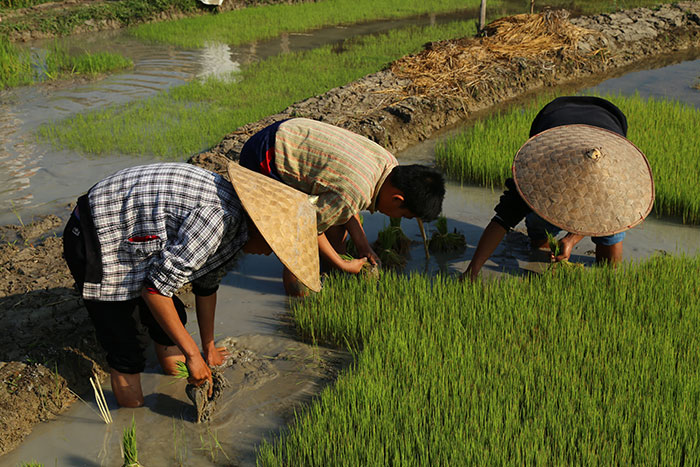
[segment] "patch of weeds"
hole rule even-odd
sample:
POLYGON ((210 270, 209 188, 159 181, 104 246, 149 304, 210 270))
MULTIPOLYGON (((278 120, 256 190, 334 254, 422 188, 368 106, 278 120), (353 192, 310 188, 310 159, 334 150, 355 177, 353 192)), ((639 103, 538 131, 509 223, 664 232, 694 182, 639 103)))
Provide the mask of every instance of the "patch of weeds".
POLYGON ((405 257, 409 250, 411 241, 405 234, 400 226, 401 218, 390 218, 390 225, 378 232, 378 238, 373 247, 377 253, 384 267, 391 269, 401 269, 405 266, 407 261, 405 257))

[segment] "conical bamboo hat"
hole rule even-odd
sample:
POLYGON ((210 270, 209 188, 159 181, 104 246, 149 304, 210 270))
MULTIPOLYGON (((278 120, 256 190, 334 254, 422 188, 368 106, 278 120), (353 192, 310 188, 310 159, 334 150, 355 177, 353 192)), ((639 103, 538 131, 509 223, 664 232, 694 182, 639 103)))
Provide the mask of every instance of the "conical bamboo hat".
POLYGON ((244 208, 262 235, 280 260, 305 286, 316 292, 321 290, 317 232, 316 211, 305 194, 271 178, 245 168, 234 162, 229 162, 228 167, 229 178, 244 208))
POLYGON ((569 232, 589 236, 605 236, 621 232, 636 226, 650 213, 654 200, 654 184, 650 166, 644 154, 630 141, 614 132, 593 126, 576 124, 559 126, 542 132, 529 139, 519 150, 514 159, 512 170, 517 189, 524 200, 536 213, 549 222, 569 232))

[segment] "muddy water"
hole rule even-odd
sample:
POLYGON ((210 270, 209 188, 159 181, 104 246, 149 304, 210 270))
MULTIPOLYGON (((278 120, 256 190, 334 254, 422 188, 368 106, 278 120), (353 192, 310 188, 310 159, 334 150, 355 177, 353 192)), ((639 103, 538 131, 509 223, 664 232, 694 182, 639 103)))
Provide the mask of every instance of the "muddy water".
MULTIPOLYGON (((282 316, 287 307, 279 276, 281 266, 274 257, 244 257, 236 270, 226 277, 219 294, 217 339, 232 336, 242 358, 224 373, 232 383, 225 393, 214 420, 209 425, 194 425, 192 408, 184 393, 184 383, 158 374, 154 356, 149 354, 149 366, 143 378, 146 408, 118 410, 107 383, 105 390, 115 423, 108 426, 101 422, 93 399, 75 405, 55 421, 38 426, 20 447, 0 459, 1 465, 17 465, 34 459, 47 465, 119 465, 121 430, 135 419, 140 460, 148 466, 193 465, 253 465, 256 446, 265 438, 270 439, 287 423, 294 405, 307 400, 334 376, 327 362, 347 361, 346 355, 308 346, 284 334, 282 316)), ((214 47, 207 52, 175 51, 171 49, 154 59, 152 45, 132 71, 97 82, 63 88, 28 88, 2 94, 0 120, 4 134, 0 151, 0 177, 14 169, 12 176, 0 181, 2 202, 12 200, 28 212, 53 210, 60 203, 66 203, 97 179, 121 167, 149 161, 112 155, 98 160, 42 148, 31 140, 31 131, 44 121, 96 108, 111 102, 138 99, 205 73, 215 73, 222 67, 232 69, 244 63, 244 58, 235 58, 233 52, 214 47), (17 190, 7 187, 19 179, 17 190), (202 58, 205 54, 218 58, 208 61, 202 58), (221 59, 228 55, 230 64, 221 59), (208 67, 203 62, 217 64, 208 67)), ((433 255, 426 261, 415 221, 403 221, 404 230, 414 242, 408 267, 411 271, 443 272, 455 276, 465 269, 484 226, 489 222, 500 192, 450 183, 444 206, 450 230, 456 228, 467 236, 466 251, 448 255, 433 255)), ((633 74, 602 83, 595 91, 629 94, 638 89, 642 95, 674 97, 699 106, 700 92, 689 87, 700 75, 700 60, 633 74)), ((631 260, 661 253, 700 253, 700 229, 666 219, 649 218, 640 226, 630 231, 625 242, 625 257, 631 260)), ((510 233, 484 268, 484 275, 521 274, 544 269, 545 259, 530 252, 523 230, 510 233)), ((436 138, 397 155, 403 163, 433 161, 436 138)), ((365 227, 371 240, 388 221, 383 215, 365 213, 365 227)), ((577 245, 571 260, 591 264, 593 245, 588 238, 577 245)), ((124 40, 125 48, 137 55, 138 42, 115 35, 114 44, 124 40)), ((15 221, 13 212, 4 208, 2 223, 15 221)), ((197 334, 194 313, 190 313, 188 329, 197 334)), ((250 59, 264 46, 246 51, 250 59)), ((286 47, 284 39, 276 41, 278 49, 286 47)))
MULTIPOLYGON (((301 34, 285 34, 276 39, 235 47, 222 44, 211 44, 201 49, 191 50, 141 42, 123 32, 112 32, 73 36, 62 41, 68 49, 119 53, 132 59, 135 68, 93 82, 57 83, 0 91, 0 225, 18 222, 18 216, 25 222, 35 215, 52 213, 69 203, 96 181, 117 170, 140 163, 154 162, 154 158, 106 154, 99 157, 87 157, 72 151, 57 150, 37 142, 34 133, 39 125, 111 105, 146 98, 170 87, 180 85, 191 80, 213 75, 222 76, 238 71, 247 64, 278 54, 311 49, 339 42, 353 36, 379 33, 406 26, 435 24, 473 17, 473 11, 447 15, 430 15, 400 20, 374 22, 344 27, 332 27, 301 34)), ((27 46, 39 55, 44 54, 48 41, 34 43, 27 46)))

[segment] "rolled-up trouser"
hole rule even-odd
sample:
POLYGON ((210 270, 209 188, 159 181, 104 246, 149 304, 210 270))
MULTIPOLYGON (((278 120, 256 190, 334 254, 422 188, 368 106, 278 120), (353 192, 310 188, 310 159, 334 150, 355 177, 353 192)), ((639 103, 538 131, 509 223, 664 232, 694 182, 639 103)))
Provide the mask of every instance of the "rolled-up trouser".
MULTIPOLYGON (((145 357, 144 352, 149 343, 148 335, 156 343, 166 346, 175 345, 155 319, 141 297, 125 301, 109 301, 83 300, 95 328, 98 341, 105 351, 110 367, 123 373, 134 374, 142 372, 145 367, 145 357)), ((98 254, 86 246, 85 237, 91 234, 85 230, 75 210, 65 227, 63 236, 64 256, 79 291, 82 295, 83 283, 95 272, 88 269, 87 264, 99 264, 99 258, 94 257, 98 254)), ((181 322, 185 325, 187 321, 185 305, 174 295, 173 301, 181 322)))
MULTIPOLYGON (((548 232, 552 235, 556 236, 562 229, 550 223, 535 213, 532 212, 525 217, 528 236, 532 241, 537 243, 545 240, 547 236, 546 233, 548 232)), ((595 245, 611 246, 624 240, 627 232, 621 232, 613 235, 597 237, 590 237, 595 245)))

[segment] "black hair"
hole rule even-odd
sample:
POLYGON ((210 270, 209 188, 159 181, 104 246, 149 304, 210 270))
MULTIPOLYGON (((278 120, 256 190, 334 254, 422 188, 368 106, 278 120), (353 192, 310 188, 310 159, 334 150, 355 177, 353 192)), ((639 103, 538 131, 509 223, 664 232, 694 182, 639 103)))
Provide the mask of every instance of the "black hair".
POLYGON ((442 204, 445 194, 445 181, 441 172, 431 167, 417 164, 410 165, 399 165, 392 170, 389 178, 392 185, 403 192, 404 200, 402 207, 407 209, 419 218, 425 221, 431 221, 437 218, 442 210, 442 204))

